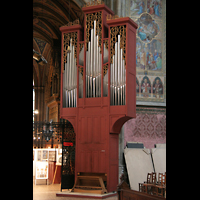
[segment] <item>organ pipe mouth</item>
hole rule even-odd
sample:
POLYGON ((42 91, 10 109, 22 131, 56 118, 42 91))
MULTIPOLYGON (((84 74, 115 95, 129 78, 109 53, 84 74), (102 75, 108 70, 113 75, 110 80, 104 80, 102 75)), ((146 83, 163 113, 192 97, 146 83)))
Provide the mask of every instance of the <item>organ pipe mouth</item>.
POLYGON ((71 52, 70 47, 71 46, 68 46, 67 51, 67 53, 70 53, 71 52))

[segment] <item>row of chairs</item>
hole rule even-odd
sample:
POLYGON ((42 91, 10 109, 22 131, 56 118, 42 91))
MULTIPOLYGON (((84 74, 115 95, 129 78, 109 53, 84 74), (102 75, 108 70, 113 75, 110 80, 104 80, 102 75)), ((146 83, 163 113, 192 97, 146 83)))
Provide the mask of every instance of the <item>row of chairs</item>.
POLYGON ((157 181, 156 173, 154 172, 147 174, 147 181, 146 181, 143 183, 139 183, 139 191, 158 196, 161 196, 166 198, 166 171, 163 175, 163 173, 158 173, 158 179, 157 181))

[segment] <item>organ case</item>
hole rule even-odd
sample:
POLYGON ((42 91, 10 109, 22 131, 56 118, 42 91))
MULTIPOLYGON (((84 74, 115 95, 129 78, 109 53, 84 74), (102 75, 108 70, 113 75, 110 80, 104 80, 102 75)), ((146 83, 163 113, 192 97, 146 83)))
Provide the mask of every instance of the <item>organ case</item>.
POLYGON ((127 17, 120 18, 113 13, 105 4, 98 3, 98 5, 88 5, 82 8, 84 15, 84 22, 83 27, 76 21, 60 28, 62 35, 62 46, 61 61, 62 65, 61 82, 61 95, 60 117, 69 120, 73 125, 76 136, 75 175, 77 179, 78 174, 87 174, 93 175, 104 174, 103 178, 108 192, 116 190, 118 182, 118 135, 123 124, 128 120, 136 116, 136 34, 137 24, 127 17))

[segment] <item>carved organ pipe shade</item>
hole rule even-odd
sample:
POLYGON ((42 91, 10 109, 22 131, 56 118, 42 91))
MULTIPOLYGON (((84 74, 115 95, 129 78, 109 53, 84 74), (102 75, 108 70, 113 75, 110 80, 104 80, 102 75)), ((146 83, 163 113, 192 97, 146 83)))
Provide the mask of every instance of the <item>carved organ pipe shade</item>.
POLYGON ((63 107, 76 107, 77 105, 77 71, 76 62, 75 51, 75 47, 72 42, 72 38, 70 38, 69 45, 66 52, 67 56, 65 66, 63 77, 63 107))
POLYGON ((102 59, 101 48, 102 47, 98 46, 98 39, 99 35, 96 32, 96 21, 95 19, 93 23, 94 25, 92 30, 91 28, 91 32, 88 44, 88 49, 86 52, 86 97, 101 97, 101 77, 102 59))

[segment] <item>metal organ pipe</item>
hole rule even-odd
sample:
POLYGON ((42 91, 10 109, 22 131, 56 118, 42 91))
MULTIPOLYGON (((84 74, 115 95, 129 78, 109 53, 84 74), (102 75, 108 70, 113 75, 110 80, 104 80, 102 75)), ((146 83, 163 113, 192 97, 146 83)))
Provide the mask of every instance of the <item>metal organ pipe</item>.
POLYGON ((93 35, 93 39, 94 43, 93 41, 94 45, 94 58, 93 56, 94 62, 93 60, 94 65, 93 70, 94 68, 93 75, 93 97, 95 97, 96 93, 96 86, 95 88, 96 84, 96 75, 97 71, 96 58, 96 52, 97 54, 96 49, 96 45, 97 47, 96 42, 96 21, 94 21, 94 28, 93 35))
POLYGON ((91 56, 90 57, 91 61, 90 65, 91 69, 91 91, 90 89, 91 95, 90 95, 92 98, 93 90, 93 79, 92 81, 93 77, 93 57, 94 47, 93 49, 94 45, 94 39, 93 41, 94 38, 93 33, 93 29, 91 29, 91 56))
POLYGON ((96 39, 95 44, 96 42, 95 46, 96 58, 95 56, 96 64, 96 78, 97 76, 96 81, 96 97, 97 97, 101 96, 99 94, 99 75, 100 73, 99 68, 100 66, 99 61, 100 57, 98 47, 98 35, 96 33, 96 22, 95 24, 95 37, 96 37, 95 41, 96 39))
POLYGON ((97 23, 95 19, 94 22, 94 27, 95 28, 91 29, 90 40, 88 43, 88 51, 86 51, 86 97, 100 97, 101 95, 101 57, 100 48, 98 45, 98 36, 96 31, 96 27, 97 23))
POLYGON ((117 81, 118 81, 117 85, 117 89, 118 103, 117 105, 121 105, 120 102, 120 86, 121 82, 120 77, 120 70, 121 72, 120 67, 121 69, 120 60, 120 35, 118 35, 118 39, 117 52, 118 66, 118 74, 117 81))
MULTIPOLYGON (((97 34, 98 26, 98 21, 94 20, 93 27, 90 31, 90 37, 88 43, 88 49, 86 52, 86 86, 85 84, 86 90, 86 98, 97 97, 101 97, 101 87, 102 65, 102 59, 101 48, 98 44, 100 36, 97 34)), ((120 43, 121 38, 120 34, 118 34, 115 41, 114 48, 113 63, 110 64, 110 105, 126 105, 125 99, 126 95, 125 96, 126 90, 126 76, 125 61, 123 58, 123 49, 120 48, 120 43)), ((67 53, 67 61, 65 64, 65 68, 63 76, 63 107, 77 107, 77 70, 75 54, 75 47, 72 43, 72 38, 70 38, 69 45, 71 51, 67 53)), ((105 73, 103 80, 103 97, 105 92, 107 94, 108 85, 107 80, 108 73, 105 73)), ((83 94, 83 86, 82 89, 79 88, 79 96, 83 97, 82 92, 83 94)), ((83 85, 83 80, 80 84, 80 80, 79 81, 79 85, 83 85)), ((80 79, 80 71, 79 73, 79 79, 80 79)))
POLYGON ((120 35, 118 35, 117 38, 118 39, 115 43, 114 47, 115 51, 114 50, 115 54, 113 56, 113 63, 109 66, 111 67, 110 82, 110 95, 111 105, 125 105, 125 89, 126 77, 125 66, 125 62, 123 59, 122 54, 122 50, 120 47, 120 35))
POLYGON ((77 73, 76 62, 76 58, 73 56, 75 55, 74 50, 74 45, 72 44, 72 40, 70 37, 70 52, 67 52, 67 63, 65 63, 64 78, 64 82, 63 80, 64 85, 63 96, 63 100, 65 101, 63 106, 66 107, 76 107, 77 97, 77 73))

